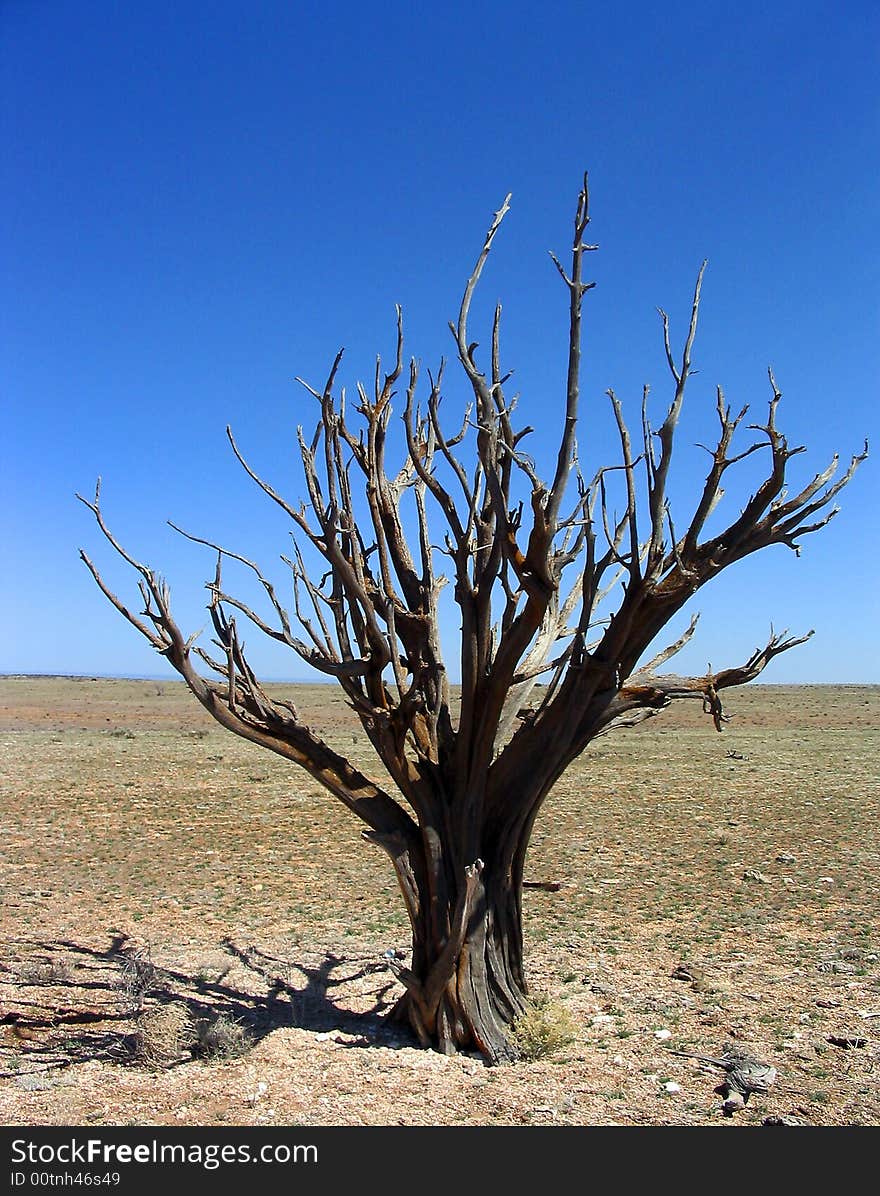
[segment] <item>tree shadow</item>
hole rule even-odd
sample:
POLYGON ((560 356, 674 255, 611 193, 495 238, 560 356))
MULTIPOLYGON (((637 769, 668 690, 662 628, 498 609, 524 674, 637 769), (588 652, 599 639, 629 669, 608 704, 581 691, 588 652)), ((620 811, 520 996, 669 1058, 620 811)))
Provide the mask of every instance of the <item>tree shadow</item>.
MULTIPOLYGON (((342 1046, 397 1048, 418 1045, 408 1027, 388 1018, 400 993, 383 957, 348 957, 327 951, 313 962, 284 959, 226 938, 220 945, 228 961, 222 967, 190 971, 161 964, 124 934, 116 934, 105 949, 70 940, 23 943, 19 958, 0 965, 0 977, 7 994, 0 1012, 0 1076, 18 1078, 99 1058, 127 1066, 144 1062, 138 1053, 138 1029, 147 1013, 162 1009, 177 1011, 191 1026, 235 1028, 241 1042, 249 1049, 281 1027, 333 1034, 342 1046)), ((196 1048, 167 1066, 188 1062, 201 1053, 196 1048)))

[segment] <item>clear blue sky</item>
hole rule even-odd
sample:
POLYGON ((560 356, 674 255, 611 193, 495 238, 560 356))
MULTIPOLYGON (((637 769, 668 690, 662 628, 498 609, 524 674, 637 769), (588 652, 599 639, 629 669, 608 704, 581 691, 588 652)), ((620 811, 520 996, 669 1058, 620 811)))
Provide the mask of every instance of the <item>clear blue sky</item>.
MULTIPOLYGON (((612 385, 635 415, 642 382, 652 382, 659 410, 669 398, 656 306, 663 305, 680 333, 699 261, 709 259, 691 402, 682 423, 679 493, 686 504, 688 471, 705 463, 685 446, 712 436, 714 383, 763 419, 769 363, 784 394, 780 426, 812 451, 792 462, 805 474, 877 437, 880 11, 875 3, 526 3, 362 4, 1 0, 2 134, 2 566, 0 671, 154 675, 165 666, 102 599, 76 555, 83 544, 131 596, 75 494, 103 475, 106 516, 135 554, 167 572, 183 623, 197 627, 209 557, 165 528, 166 517, 270 563, 288 548, 283 520, 240 474, 222 434, 228 421, 254 463, 292 497, 301 495, 294 427, 314 414, 294 375, 321 382, 336 348, 346 345, 345 383, 371 376, 375 352, 391 353, 395 302, 404 305, 409 350, 430 364, 452 349, 447 327, 492 212, 509 190, 514 200, 487 271, 475 318, 503 299, 505 364, 515 369, 524 419, 536 425, 533 454, 549 455, 564 397, 566 298, 546 250, 565 251, 580 173, 591 172, 595 290, 587 298, 582 449, 596 461, 608 441, 606 388, 612 385)), ((844 512, 796 558, 778 547, 734 569, 697 597, 703 631, 681 666, 737 663, 765 638, 770 624, 818 632, 811 643, 773 663, 767 681, 880 681, 876 632, 878 468, 870 459, 843 498, 844 512)), ((304 666, 261 647, 252 633, 254 659, 271 676, 304 676, 304 666)), ((446 402, 452 411, 465 393, 452 367, 446 402)))

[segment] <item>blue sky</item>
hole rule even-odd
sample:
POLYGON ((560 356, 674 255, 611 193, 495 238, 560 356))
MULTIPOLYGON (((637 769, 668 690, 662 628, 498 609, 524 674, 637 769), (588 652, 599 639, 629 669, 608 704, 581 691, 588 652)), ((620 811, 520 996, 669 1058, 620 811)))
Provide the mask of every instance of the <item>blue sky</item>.
MULTIPOLYGON (((314 415, 295 374, 320 383, 337 348, 346 346, 344 382, 371 377, 376 352, 392 353, 395 302, 403 304, 408 350, 430 365, 452 350, 448 327, 491 214, 509 190, 514 196, 474 310, 475 326, 502 299, 505 364, 515 370, 523 419, 537 426, 531 453, 549 462, 563 405, 567 299, 546 251, 565 252, 580 174, 591 172, 594 290, 586 299, 581 452, 595 463, 611 443, 605 389, 612 385, 635 417, 643 381, 652 383, 658 411, 669 398, 656 306, 682 334, 696 270, 709 258, 693 388, 682 424, 676 490, 685 511, 703 457, 690 446, 713 435, 715 383, 763 419, 769 363, 784 394, 779 425, 811 451, 793 462, 803 476, 877 438, 880 11, 874 3, 490 4, 102 3, 6 0, 0 6, 2 314, 0 323, 3 406, 0 672, 161 674, 165 665, 103 601, 76 555, 82 544, 128 595, 134 592, 73 495, 103 476, 105 515, 133 552, 168 574, 181 623, 197 628, 210 558, 166 529, 167 517, 267 563, 289 550, 285 523, 239 472, 223 435, 228 421, 253 462, 293 498, 302 495, 294 428, 314 415)), ((818 632, 811 643, 773 663, 767 681, 877 682, 877 463, 869 460, 843 497, 843 513, 796 558, 781 547, 743 563, 697 597, 703 628, 680 667, 739 663, 774 625, 818 632)), ((251 635, 253 659, 270 676, 305 676, 299 660, 277 655, 251 635)), ((466 390, 451 366, 446 402, 453 412, 466 390)))

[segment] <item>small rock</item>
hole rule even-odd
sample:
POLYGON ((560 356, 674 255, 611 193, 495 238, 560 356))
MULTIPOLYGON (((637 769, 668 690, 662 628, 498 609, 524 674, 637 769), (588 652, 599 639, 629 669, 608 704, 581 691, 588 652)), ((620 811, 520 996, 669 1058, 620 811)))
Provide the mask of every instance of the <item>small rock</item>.
POLYGON ((781 851, 776 855, 776 861, 782 863, 791 864, 796 862, 796 857, 789 852, 781 851))
POLYGON ((754 869, 746 869, 743 874, 743 879, 759 883, 769 883, 769 878, 758 870, 754 869))
POLYGON ((670 1094, 676 1094, 682 1091, 681 1085, 673 1081, 668 1081, 663 1086, 665 1091, 670 1094))
POLYGON ((834 877, 818 877, 818 883, 833 885, 834 883, 834 877))
POLYGON ((745 1097, 738 1091, 732 1090, 722 1103, 722 1110, 725 1116, 731 1117, 736 1112, 742 1110, 745 1106, 745 1097))
POLYGON ((664 1028, 655 1030, 654 1036, 657 1040, 666 1041, 672 1037, 672 1032, 664 1028))
POLYGON ((767 1117, 762 1121, 762 1125, 767 1126, 801 1126, 802 1124, 796 1117, 789 1115, 772 1115, 767 1117))

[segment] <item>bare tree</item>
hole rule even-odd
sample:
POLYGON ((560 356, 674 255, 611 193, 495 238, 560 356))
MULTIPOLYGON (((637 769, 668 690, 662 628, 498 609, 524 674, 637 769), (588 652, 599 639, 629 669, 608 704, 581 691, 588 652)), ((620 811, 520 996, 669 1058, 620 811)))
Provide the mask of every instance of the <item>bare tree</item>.
POLYGON ((740 666, 689 678, 657 672, 693 635, 696 618, 680 638, 640 665, 648 649, 695 592, 733 563, 776 543, 798 551, 800 539, 826 525, 838 509, 831 506, 868 450, 856 456, 836 481, 837 459, 792 494, 785 486, 788 461, 803 449, 790 447, 776 423, 780 395, 771 371, 769 411, 753 442, 735 452, 732 443, 748 409, 734 415, 717 388, 718 436, 696 506, 686 524, 675 526, 667 497, 675 437, 690 374, 705 263, 697 278, 683 350, 675 356, 667 314, 660 312, 673 398, 659 427, 651 426, 646 386, 635 448, 617 395, 608 390, 621 458, 587 480, 581 471, 576 443, 583 298, 594 284, 583 280, 589 210, 586 176, 576 205, 570 268, 553 258, 569 296, 567 392, 553 477, 544 483, 522 445, 531 428, 515 426, 499 349, 500 307, 496 308, 487 360, 480 363, 467 326, 472 299, 511 197, 493 218, 450 330, 473 399, 453 432, 440 419, 443 364, 417 399, 421 370, 414 359, 405 371, 400 308, 395 361, 387 374, 378 361, 371 393, 359 384, 355 428, 337 386, 340 351, 321 390, 308 387, 321 412, 312 438, 298 431, 308 501, 292 504, 256 472, 226 429, 233 451, 248 475, 289 518, 300 540, 289 565, 295 620, 256 562, 194 535, 217 554, 208 607, 215 635, 213 656, 175 623, 166 581, 128 553, 106 524, 98 495, 87 503, 108 541, 139 576, 143 610, 135 614, 113 593, 85 552, 82 557, 106 597, 178 672, 201 704, 225 728, 302 766, 367 826, 362 837, 385 850, 393 865, 412 928, 411 966, 393 965, 404 989, 394 1012, 410 1022, 422 1042, 446 1052, 476 1047, 491 1061, 512 1057, 511 1024, 526 1006, 522 928, 523 872, 532 829, 547 795, 568 765, 598 736, 652 717, 676 699, 698 699, 721 731, 723 690, 755 679, 772 659, 809 637, 774 634, 740 666), (235 615, 245 618, 340 685, 391 779, 386 788, 358 770, 303 722, 294 704, 267 693, 245 657, 235 615), (767 475, 727 525, 713 517, 729 469, 759 451, 768 455, 767 475), (439 601, 446 568, 461 616, 459 705, 441 652, 439 601), (223 565, 228 558, 251 571, 268 601, 266 618, 224 588, 223 565), (397 384, 404 386, 402 464, 391 473, 385 455, 397 384), (302 549, 323 557, 325 576, 307 567, 302 549), (444 524, 440 545, 429 530, 429 514, 444 524))

